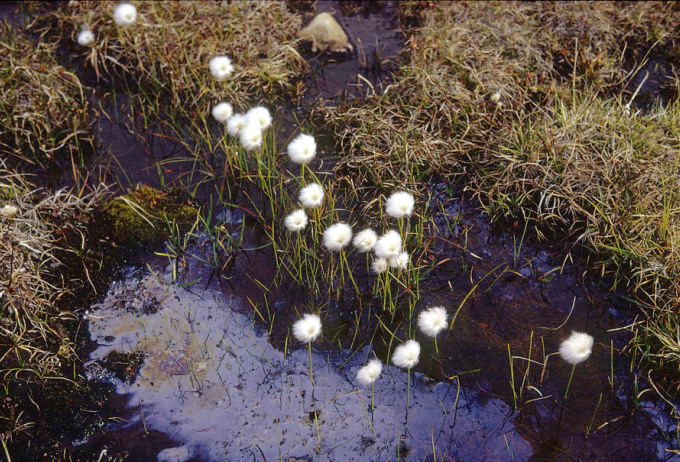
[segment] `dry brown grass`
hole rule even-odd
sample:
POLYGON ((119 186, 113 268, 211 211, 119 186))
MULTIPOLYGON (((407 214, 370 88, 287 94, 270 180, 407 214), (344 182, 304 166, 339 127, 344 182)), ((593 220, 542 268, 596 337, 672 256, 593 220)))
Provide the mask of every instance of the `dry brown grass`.
POLYGON ((0 22, 0 54, 3 58, 0 64, 0 156, 6 158, 11 156, 33 164, 45 166, 62 155, 79 163, 81 156, 92 151, 93 146, 88 115, 89 107, 80 82, 77 77, 58 64, 54 56, 55 46, 44 43, 34 43, 4 22, 0 22))
POLYGON ((287 10, 283 2, 242 1, 230 2, 134 2, 138 10, 138 18, 136 24, 124 29, 116 26, 112 17, 115 2, 69 2, 68 6, 38 16, 31 29, 41 32, 45 40, 60 43, 88 62, 99 78, 115 83, 123 76, 148 91, 163 92, 166 107, 180 107, 194 109, 226 99, 241 108, 251 101, 252 95, 267 95, 298 91, 296 83, 306 64, 295 49, 293 43, 301 18, 287 10), (231 56, 235 69, 234 75, 225 82, 213 82, 208 69, 208 61, 216 55, 231 56), (75 41, 77 34, 85 24, 96 34, 96 44, 92 47, 79 47, 75 41))
POLYGON ((76 254, 85 250, 84 215, 92 211, 98 193, 78 197, 62 189, 53 193, 33 189, 24 176, 6 170, 4 163, 0 161, 0 206, 8 204, 18 207, 18 212, 15 216, 0 218, 0 322, 0 340, 3 345, 0 366, 4 379, 40 380, 50 376, 60 369, 61 361, 72 359, 74 350, 63 324, 75 319, 72 312, 59 310, 63 300, 77 284, 68 276, 75 274, 76 270, 66 268, 57 255, 67 252, 76 254), (80 236, 76 240, 82 244, 81 248, 66 246, 67 237, 80 236))
POLYGON ((668 81, 677 96, 663 108, 627 112, 634 90, 628 82, 650 54, 657 53, 678 71, 678 59, 672 50, 679 43, 680 8, 673 3, 455 3, 431 2, 427 10, 417 3, 404 5, 403 17, 409 18, 420 8, 420 26, 408 36, 409 61, 403 65, 398 80, 372 101, 323 110, 326 121, 339 136, 345 153, 335 170, 357 186, 406 184, 413 188, 435 175, 460 182, 495 218, 520 216, 533 221, 536 235, 558 233, 592 251, 594 267, 636 293, 648 316, 637 325, 636 350, 666 372, 664 390, 676 394, 680 391, 680 297, 680 264, 677 225, 680 214, 677 174, 680 158, 680 105, 676 78, 668 81))
MULTIPOLYGON (((31 429, 36 426, 47 441, 44 423, 36 422, 43 414, 53 412, 51 406, 72 406, 74 397, 80 396, 86 383, 78 373, 82 364, 76 353, 75 337, 77 316, 67 307, 72 304, 74 291, 93 292, 87 269, 74 267, 72 260, 83 264, 89 250, 86 235, 86 218, 99 198, 99 192, 81 196, 62 190, 51 193, 33 188, 24 176, 7 170, 4 161, 0 160, 0 208, 8 204, 19 209, 15 215, 0 217, 0 382, 6 395, 0 407, 0 434, 5 456, 10 460, 10 452, 20 454, 26 449, 25 438, 31 439, 31 429), (14 438, 24 441, 16 447, 14 438)), ((81 410, 68 408, 60 411, 64 415, 77 414, 81 410)), ((39 450, 46 448, 49 443, 45 443, 39 450)))

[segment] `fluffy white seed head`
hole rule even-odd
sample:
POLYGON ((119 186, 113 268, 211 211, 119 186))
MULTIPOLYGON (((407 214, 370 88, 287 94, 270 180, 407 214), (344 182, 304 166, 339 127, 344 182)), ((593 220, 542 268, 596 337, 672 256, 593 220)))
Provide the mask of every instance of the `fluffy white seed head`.
POLYGON ((136 7, 131 4, 127 3, 124 3, 117 5, 114 11, 114 20, 117 25, 122 27, 126 27, 130 26, 136 22, 137 16, 137 11, 136 7))
POLYGON ((250 151, 258 148, 262 145, 263 139, 262 131, 258 125, 253 123, 248 123, 245 127, 240 130, 239 135, 239 139, 242 146, 248 151, 250 151))
POLYGON ((420 346, 418 342, 414 340, 408 340, 403 344, 398 346, 395 350, 392 356, 392 362, 399 367, 409 369, 415 366, 419 362, 420 346))
POLYGON ((359 252, 364 253, 370 251, 374 246, 377 241, 378 237, 375 231, 371 229, 366 229, 358 233, 357 233, 353 241, 354 246, 356 247, 359 252))
POLYGON ((232 105, 226 102, 221 102, 213 107, 212 112, 212 116, 217 122, 224 123, 233 115, 233 109, 232 105))
POLYGON ((377 274, 380 274, 386 271, 388 267, 388 263, 387 259, 383 258, 377 258, 373 260, 372 267, 373 272, 377 274))
POLYGON ((323 243, 325 247, 332 251, 338 251, 348 245, 352 238, 352 231, 350 226, 344 223, 336 223, 327 228, 324 232, 323 239, 323 243))
POLYGON ((385 207, 385 212, 389 215, 395 218, 401 218, 405 216, 409 216, 412 214, 415 201, 413 195, 407 192, 395 192, 387 199, 385 207))
POLYGON ((312 161, 316 154, 316 143, 314 137, 304 134, 300 134, 290 142, 287 148, 288 155, 292 161, 298 164, 306 164, 312 161))
POLYGON ((7 218, 9 218, 14 216, 18 213, 19 209, 15 206, 10 204, 3 205, 5 206, 0 207, 0 217, 7 218))
POLYGON ((269 111, 266 107, 262 106, 258 106, 250 109, 246 114, 247 124, 257 124, 261 130, 264 130, 271 126, 272 121, 272 117, 269 111))
POLYGON ((321 333, 322 327, 321 321, 318 315, 312 314, 305 314, 302 319, 295 322, 293 326, 293 334, 298 341, 305 343, 312 342, 318 338, 321 333))
POLYGON ((215 79, 219 81, 223 81, 230 77, 233 72, 234 68, 230 58, 226 56, 218 56, 211 59, 209 63, 209 68, 212 75, 215 79))
POLYGON ((400 252, 397 256, 391 257, 388 260, 389 266, 392 268, 404 270, 408 268, 410 260, 409 254, 406 252, 400 252))
POLYGON ((227 124, 227 130, 229 134, 234 137, 238 137, 241 131, 246 127, 247 123, 246 117, 242 114, 238 113, 233 115, 228 119, 227 124))
POLYGON ((570 337, 566 340, 562 342, 559 348, 559 353, 563 360, 570 364, 575 365, 587 360, 591 354, 594 340, 593 337, 585 333, 573 331, 570 337))
POLYGON ((308 222, 307 215, 303 209, 300 209, 293 212, 286 216, 284 220, 284 224, 289 231, 293 232, 298 232, 305 228, 308 222))
POLYGON ((446 310, 443 306, 433 306, 421 312, 418 317, 418 325, 421 331, 426 335, 432 337, 436 336, 441 331, 447 327, 448 323, 448 314, 446 310))
POLYGON ((373 384, 379 377, 382 371, 382 364, 380 360, 376 359, 372 359, 364 366, 358 370, 357 375, 357 381, 362 385, 367 386, 373 384))
POLYGON ((304 207, 311 208, 315 208, 321 206, 323 202, 324 196, 324 191, 322 186, 316 183, 312 183, 302 188, 299 194, 299 200, 303 205, 304 207))
POLYGON ((390 230, 378 238, 373 248, 376 256, 387 259, 393 257, 395 257, 401 252, 402 240, 398 232, 394 230, 390 230))
POLYGON ((79 33, 77 37, 77 43, 82 46, 90 46, 94 44, 95 38, 94 34, 91 30, 87 29, 82 29, 79 33))

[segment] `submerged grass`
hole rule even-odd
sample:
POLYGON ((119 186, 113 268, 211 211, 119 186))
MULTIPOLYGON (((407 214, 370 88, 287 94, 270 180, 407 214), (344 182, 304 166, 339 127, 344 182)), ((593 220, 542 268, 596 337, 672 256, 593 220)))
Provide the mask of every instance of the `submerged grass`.
POLYGON ((645 315, 633 326, 636 334, 632 344, 639 359, 644 358, 662 392, 678 396, 680 389, 680 315, 680 259, 676 224, 680 218, 677 174, 680 158, 680 109, 677 80, 670 77, 663 83, 671 99, 650 107, 636 108, 642 84, 631 85, 653 53, 677 70, 678 23, 680 9, 673 3, 583 3, 577 8, 571 3, 433 3, 425 10, 416 2, 402 5, 402 19, 419 23, 408 35, 409 61, 401 68, 399 78, 371 101, 323 109, 324 121, 335 129, 345 154, 333 169, 358 191, 401 184, 414 188, 436 176, 456 181, 496 219, 520 218, 530 225, 530 234, 545 238, 559 237, 591 252, 590 261, 599 274, 613 277, 614 284, 634 291, 645 315))

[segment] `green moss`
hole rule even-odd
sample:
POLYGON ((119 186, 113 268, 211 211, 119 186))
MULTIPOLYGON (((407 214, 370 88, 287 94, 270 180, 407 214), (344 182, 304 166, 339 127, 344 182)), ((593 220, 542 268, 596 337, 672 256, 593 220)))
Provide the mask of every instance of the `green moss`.
POLYGON ((167 239, 170 231, 178 226, 185 227, 193 223, 198 213, 196 208, 181 201, 178 195, 173 192, 164 192, 145 185, 141 185, 125 195, 114 198, 105 205, 103 211, 111 226, 111 235, 117 242, 125 244, 141 244, 157 242, 167 239))

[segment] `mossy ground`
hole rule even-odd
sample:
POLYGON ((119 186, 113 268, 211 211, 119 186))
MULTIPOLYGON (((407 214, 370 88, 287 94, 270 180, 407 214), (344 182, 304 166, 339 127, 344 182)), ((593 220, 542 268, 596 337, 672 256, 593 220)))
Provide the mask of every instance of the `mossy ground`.
POLYGON ((176 225, 184 229, 197 221, 198 209, 185 203, 180 202, 177 196, 145 185, 140 185, 127 194, 114 198, 104 205, 102 212, 111 225, 111 235, 118 243, 130 245, 139 245, 163 242, 176 225))

